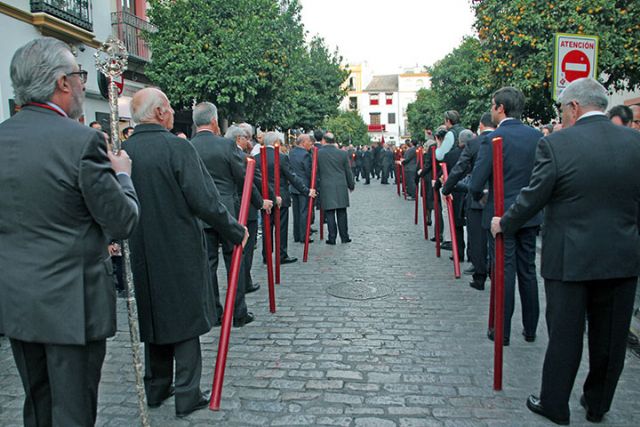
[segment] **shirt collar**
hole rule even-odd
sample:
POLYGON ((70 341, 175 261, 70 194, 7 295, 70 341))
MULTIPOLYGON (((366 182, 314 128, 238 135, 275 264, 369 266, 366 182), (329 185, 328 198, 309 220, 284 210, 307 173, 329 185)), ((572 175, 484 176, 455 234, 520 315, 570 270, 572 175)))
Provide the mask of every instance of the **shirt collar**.
POLYGON ((48 105, 54 109, 58 112, 65 117, 68 117, 68 115, 61 107, 56 104, 52 102, 46 102, 47 106, 48 105))
POLYGON ((515 119, 511 117, 507 117, 500 121, 500 122, 498 126, 500 126, 505 122, 509 120, 515 120, 515 119))
POLYGON ((576 120, 580 120, 584 118, 592 116, 605 115, 604 112, 598 111, 590 111, 586 113, 585 113, 576 120))

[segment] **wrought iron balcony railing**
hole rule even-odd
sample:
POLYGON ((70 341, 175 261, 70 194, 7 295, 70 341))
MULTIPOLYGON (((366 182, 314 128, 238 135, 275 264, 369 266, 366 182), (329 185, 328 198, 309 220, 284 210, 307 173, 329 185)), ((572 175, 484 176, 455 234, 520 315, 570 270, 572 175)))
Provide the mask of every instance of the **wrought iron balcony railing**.
POLYGON ((41 12, 49 14, 91 32, 93 31, 92 0, 30 0, 31 13, 36 13, 41 12))
POLYGON ((157 31, 156 27, 145 20, 127 12, 112 12, 112 33, 124 43, 129 55, 135 59, 149 61, 151 57, 151 52, 146 41, 142 37, 142 32, 153 32, 157 31))

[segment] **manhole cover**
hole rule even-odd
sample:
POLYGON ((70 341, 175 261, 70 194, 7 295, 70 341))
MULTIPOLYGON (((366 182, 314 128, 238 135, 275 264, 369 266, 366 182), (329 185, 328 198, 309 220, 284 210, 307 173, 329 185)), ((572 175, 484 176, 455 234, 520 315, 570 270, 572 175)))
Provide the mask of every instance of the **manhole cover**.
POLYGON ((393 292, 393 288, 387 285, 378 284, 360 279, 354 279, 353 281, 341 282, 331 285, 326 288, 327 293, 333 296, 340 298, 359 300, 382 298, 389 295, 393 292))

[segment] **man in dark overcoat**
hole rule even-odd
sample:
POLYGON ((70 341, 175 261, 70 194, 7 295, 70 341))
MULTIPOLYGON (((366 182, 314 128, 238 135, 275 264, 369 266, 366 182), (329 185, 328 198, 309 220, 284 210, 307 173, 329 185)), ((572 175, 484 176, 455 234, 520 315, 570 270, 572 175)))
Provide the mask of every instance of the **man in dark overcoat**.
POLYGON ((325 144, 318 154, 318 165, 319 195, 327 223, 328 231, 327 244, 335 245, 338 231, 343 244, 351 242, 348 231, 347 208, 349 204, 349 191, 354 191, 355 185, 349 164, 348 154, 337 147, 332 133, 328 132, 325 136, 325 144))
POLYGON ((131 238, 132 265, 142 340, 145 344, 145 386, 149 406, 158 406, 172 394, 173 369, 175 359, 175 411, 179 418, 207 405, 209 398, 200 391, 201 357, 199 336, 209 331, 216 319, 204 232, 200 220, 213 227, 233 244, 244 244, 248 235, 245 228, 237 222, 221 202, 221 196, 201 159, 191 143, 168 132, 173 126, 173 112, 164 93, 154 88, 146 88, 136 93, 131 104, 133 118, 137 125, 133 134, 124 144, 134 163, 132 179, 140 195, 142 216, 131 238))
POLYGON ((546 312, 549 340, 543 366, 540 397, 530 395, 526 403, 529 409, 559 424, 568 425, 570 420, 569 399, 581 361, 586 321, 588 325, 589 368, 579 403, 585 408, 587 421, 600 422, 610 409, 617 384, 624 365, 627 339, 640 265, 640 240, 637 221, 640 190, 640 132, 612 124, 603 113, 608 103, 608 94, 605 88, 594 79, 586 78, 573 81, 560 95, 563 129, 546 136, 538 142, 534 169, 528 186, 521 191, 515 202, 502 218, 495 217, 492 221, 492 234, 503 232, 506 238, 516 232, 544 207, 544 219, 541 274, 544 279, 547 305, 546 312))
POLYGON ((124 151, 117 156, 108 151, 103 132, 80 124, 77 120, 82 114, 87 72, 80 69, 68 45, 60 40, 46 37, 33 40, 17 50, 11 61, 10 72, 17 103, 22 106, 22 110, 0 125, 0 315, 0 333, 8 337, 25 393, 23 424, 28 427, 43 426, 93 426, 96 422, 98 386, 106 350, 106 339, 116 333, 116 301, 112 265, 107 249, 110 239, 126 239, 133 229, 139 217, 137 197, 130 178, 131 162, 124 151))
POLYGON ((385 145, 382 154, 382 158, 381 162, 382 166, 381 184, 389 184, 388 178, 392 172, 394 164, 394 153, 388 145, 385 145))
MULTIPOLYGON (((306 134, 300 134, 296 139, 293 147, 289 153, 289 158, 292 170, 299 177, 308 188, 311 186, 311 178, 312 158, 310 150, 313 145, 310 135, 306 134)), ((293 219, 293 234, 294 242, 304 242, 306 237, 306 225, 308 209, 308 195, 299 191, 294 185, 290 185, 289 189, 292 201, 293 219)))
POLYGON ((406 143, 409 148, 405 152, 402 159, 401 158, 401 163, 404 167, 406 182, 407 199, 414 200, 416 193, 416 184, 415 179, 417 171, 417 162, 415 141, 407 140, 406 143))

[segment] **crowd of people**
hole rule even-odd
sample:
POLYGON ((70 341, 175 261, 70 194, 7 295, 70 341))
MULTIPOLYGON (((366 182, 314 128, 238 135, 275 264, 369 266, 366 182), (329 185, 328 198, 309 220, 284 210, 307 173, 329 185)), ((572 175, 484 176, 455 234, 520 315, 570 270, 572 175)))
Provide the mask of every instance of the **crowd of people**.
POLYGON ((289 207, 293 217, 293 243, 306 243, 308 208, 322 209, 328 229, 326 244, 351 243, 346 212, 357 181, 402 184, 407 200, 415 200, 425 186, 428 223, 444 250, 457 247, 457 259, 472 261, 465 272, 472 275, 471 288, 483 290, 492 269, 496 233, 503 233, 505 246, 504 345, 510 345, 517 282, 522 309, 522 335, 526 343, 536 341, 540 309, 536 268, 536 238, 542 226, 543 239, 541 272, 547 297, 546 314, 549 342, 545 356, 540 394, 528 396, 527 408, 559 424, 569 424, 569 399, 582 354, 582 337, 588 320, 590 368, 580 401, 589 421, 600 421, 610 408, 624 363, 625 347, 640 266, 640 107, 611 109, 606 116, 607 92, 595 79, 575 80, 561 93, 562 129, 537 129, 521 121, 526 99, 518 88, 504 87, 492 94, 491 109, 479 118, 477 134, 463 126, 458 111, 445 111, 443 127, 425 133, 427 143, 410 140, 395 148, 381 141, 365 147, 339 146, 332 131, 295 134, 293 142, 277 131, 258 132, 250 123, 231 124, 222 136, 215 104, 205 101, 193 106, 194 133, 186 143, 187 135, 172 134, 174 112, 166 95, 156 87, 137 91, 130 104, 135 127, 123 129, 123 150, 114 155, 99 123, 79 124, 87 76, 65 43, 45 36, 18 49, 11 62, 11 78, 21 111, 0 125, 0 146, 5 154, 0 161, 0 267, 0 333, 8 336, 25 392, 24 425, 90 426, 96 422, 98 386, 108 338, 115 334, 116 292, 127 294, 122 278, 113 286, 113 267, 122 272, 122 239, 129 239, 141 340, 145 349, 144 384, 148 406, 154 408, 175 394, 175 415, 182 418, 208 405, 210 396, 200 389, 202 358, 199 337, 221 323, 222 311, 217 271, 221 252, 228 275, 234 246, 244 247, 233 314, 233 326, 242 327, 255 321, 244 296, 261 288, 250 274, 259 232, 275 237, 276 207, 279 211, 279 247, 262 245, 262 262, 270 262, 269 252, 277 250, 282 265, 298 261, 288 253, 289 207), (492 138, 503 138, 505 215, 494 216, 492 138), (247 224, 237 222, 248 157, 257 161, 247 224), (456 243, 444 241, 443 198, 451 197, 456 243), (312 183, 314 156, 317 163, 317 181, 312 183), (442 164, 449 169, 445 180, 442 164))

